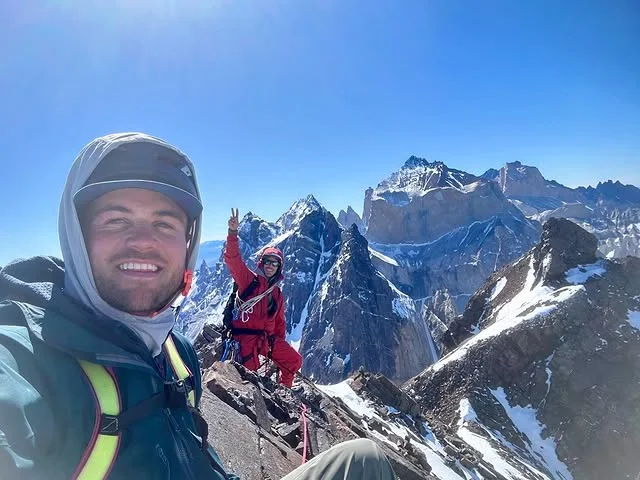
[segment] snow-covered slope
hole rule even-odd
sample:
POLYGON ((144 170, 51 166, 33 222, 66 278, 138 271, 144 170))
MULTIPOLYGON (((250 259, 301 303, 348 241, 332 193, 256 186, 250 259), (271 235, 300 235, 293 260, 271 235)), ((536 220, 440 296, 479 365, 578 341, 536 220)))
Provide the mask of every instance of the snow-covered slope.
POLYGON ((634 324, 640 305, 640 259, 629 257, 615 262, 596 258, 597 239, 568 220, 552 219, 545 226, 540 243, 527 255, 492 275, 470 301, 454 332, 458 347, 404 386, 421 407, 437 416, 438 421, 457 425, 455 435, 479 453, 485 461, 501 466, 506 478, 596 479, 621 478, 636 474, 640 466, 636 451, 640 436, 636 399, 640 397, 640 377, 637 360, 640 356, 640 334, 634 324))

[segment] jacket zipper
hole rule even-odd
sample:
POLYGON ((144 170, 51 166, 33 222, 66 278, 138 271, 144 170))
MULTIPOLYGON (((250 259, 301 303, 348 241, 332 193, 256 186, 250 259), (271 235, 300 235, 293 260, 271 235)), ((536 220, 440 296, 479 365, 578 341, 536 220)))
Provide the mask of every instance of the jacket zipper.
POLYGON ((196 480, 192 471, 190 461, 191 457, 187 451, 184 444, 184 439, 179 425, 168 407, 165 412, 170 424, 170 428, 174 441, 175 442, 179 460, 184 469, 187 474, 187 478, 196 480))
POLYGON ((167 471, 167 474, 166 479, 169 480, 171 479, 171 467, 169 462, 162 448, 158 443, 156 446, 156 451, 162 462, 165 466, 167 471))

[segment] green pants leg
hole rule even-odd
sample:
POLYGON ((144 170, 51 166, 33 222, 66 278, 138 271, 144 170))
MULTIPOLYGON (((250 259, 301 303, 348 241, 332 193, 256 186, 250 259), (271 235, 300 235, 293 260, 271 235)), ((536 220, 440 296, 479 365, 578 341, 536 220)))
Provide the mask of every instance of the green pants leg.
POLYGON ((367 439, 356 439, 337 444, 286 475, 281 480, 393 480, 397 478, 388 459, 375 442, 367 439))

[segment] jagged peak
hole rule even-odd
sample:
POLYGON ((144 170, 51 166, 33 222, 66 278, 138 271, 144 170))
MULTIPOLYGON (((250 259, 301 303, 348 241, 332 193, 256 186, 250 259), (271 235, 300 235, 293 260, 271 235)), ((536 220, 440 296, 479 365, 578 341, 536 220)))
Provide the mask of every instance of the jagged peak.
POLYGON ((573 268, 581 264, 589 264, 595 262, 598 242, 595 236, 572 221, 562 218, 550 218, 543 226, 540 242, 532 250, 534 261, 534 265, 537 270, 546 270, 542 273, 546 280, 561 278, 568 269, 573 268))
POLYGON ((240 222, 239 231, 239 235, 244 238, 251 235, 253 232, 259 230, 263 228, 271 229, 271 224, 259 216, 249 211, 243 217, 240 222))
MULTIPOLYGON (((384 198, 389 194, 397 196, 404 195, 411 197, 421 194, 428 190, 437 188, 448 187, 464 189, 466 185, 483 180, 478 177, 464 171, 450 168, 444 163, 440 161, 430 162, 418 157, 412 156, 401 169, 394 172, 380 183, 372 193, 372 197, 380 197, 384 198)), ((395 198, 391 201, 407 202, 408 198, 395 198)))
POLYGON ((342 230, 342 237, 341 248, 339 258, 343 261, 355 262, 361 274, 367 273, 371 274, 374 269, 368 251, 368 242, 365 237, 361 234, 358 228, 355 224, 351 224, 342 230))
POLYGON ((360 220, 360 216, 349 204, 346 209, 341 209, 339 212, 339 216, 348 216, 346 215, 352 216, 356 216, 360 220))
POLYGON ((304 207, 308 207, 312 210, 317 210, 322 209, 322 207, 316 198, 312 194, 308 194, 307 196, 296 201, 292 205, 289 209, 287 213, 294 211, 297 211, 304 208, 304 207))
POLYGON ((269 223, 263 219, 259 216, 255 214, 250 211, 248 211, 242 218, 240 221, 240 228, 242 231, 243 227, 245 227, 257 222, 262 223, 269 223))
POLYGON ((598 183, 595 189, 609 186, 613 186, 620 187, 625 186, 618 180, 614 181, 610 179, 603 182, 598 182, 598 183))
POLYGON ((513 162, 506 162, 504 169, 512 173, 515 171, 522 174, 531 173, 542 175, 537 167, 530 165, 526 165, 521 163, 521 162, 517 160, 513 162))
POLYGON ((481 176, 480 174, 480 178, 487 180, 493 180, 499 177, 500 173, 500 171, 494 168, 488 168, 481 176))
POLYGON ((401 168, 404 169, 413 169, 421 167, 433 168, 442 169, 447 169, 447 166, 443 162, 439 161, 430 162, 424 158, 411 155, 401 168))
POLYGON ((263 219, 252 212, 250 211, 248 211, 243 217, 241 220, 241 222, 250 222, 256 220, 263 220, 263 219))
POLYGON ((609 201, 620 202, 635 206, 640 205, 640 188, 630 184, 624 184, 618 180, 614 181, 609 179, 603 182, 599 182, 595 188, 591 186, 585 187, 578 187, 576 190, 584 194, 591 202, 602 201, 609 201))
POLYGON ((211 270, 210 269, 206 261, 206 260, 203 259, 201 263, 199 268, 199 272, 200 274, 207 273, 211 270))
POLYGON ((366 243, 366 239, 364 238, 355 224, 352 224, 346 228, 346 233, 350 236, 356 236, 356 238, 360 239, 360 236, 366 243))
POLYGON ((275 222, 286 230, 290 229, 292 225, 298 222, 311 213, 319 211, 324 213, 325 209, 311 193, 305 197, 300 199, 293 203, 286 213, 285 213, 275 222))
POLYGON ((316 198, 311 194, 308 195, 303 199, 305 203, 306 203, 316 209, 318 209, 322 208, 320 204, 316 198))

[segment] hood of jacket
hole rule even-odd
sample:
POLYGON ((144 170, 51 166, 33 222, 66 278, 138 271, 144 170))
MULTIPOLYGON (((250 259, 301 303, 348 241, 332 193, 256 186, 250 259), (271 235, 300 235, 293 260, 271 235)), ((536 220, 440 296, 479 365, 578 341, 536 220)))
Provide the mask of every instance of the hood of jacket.
MULTIPOLYGON (((93 312, 125 324, 138 334, 154 355, 160 352, 161 346, 173 326, 175 318, 173 309, 167 307, 179 297, 180 291, 160 313, 152 318, 133 315, 115 308, 103 300, 97 291, 77 211, 73 198, 77 191, 82 188, 102 159, 111 151, 126 143, 139 142, 151 142, 173 150, 183 157, 191 169, 199 199, 200 195, 193 165, 185 154, 162 140, 142 133, 120 133, 97 138, 90 143, 79 153, 72 166, 67 179, 60 204, 58 225, 60 245, 64 262, 64 286, 65 294, 69 295, 93 312)), ((195 230, 191 240, 186 269, 192 272, 196 263, 200 236, 201 216, 195 221, 195 230)))

